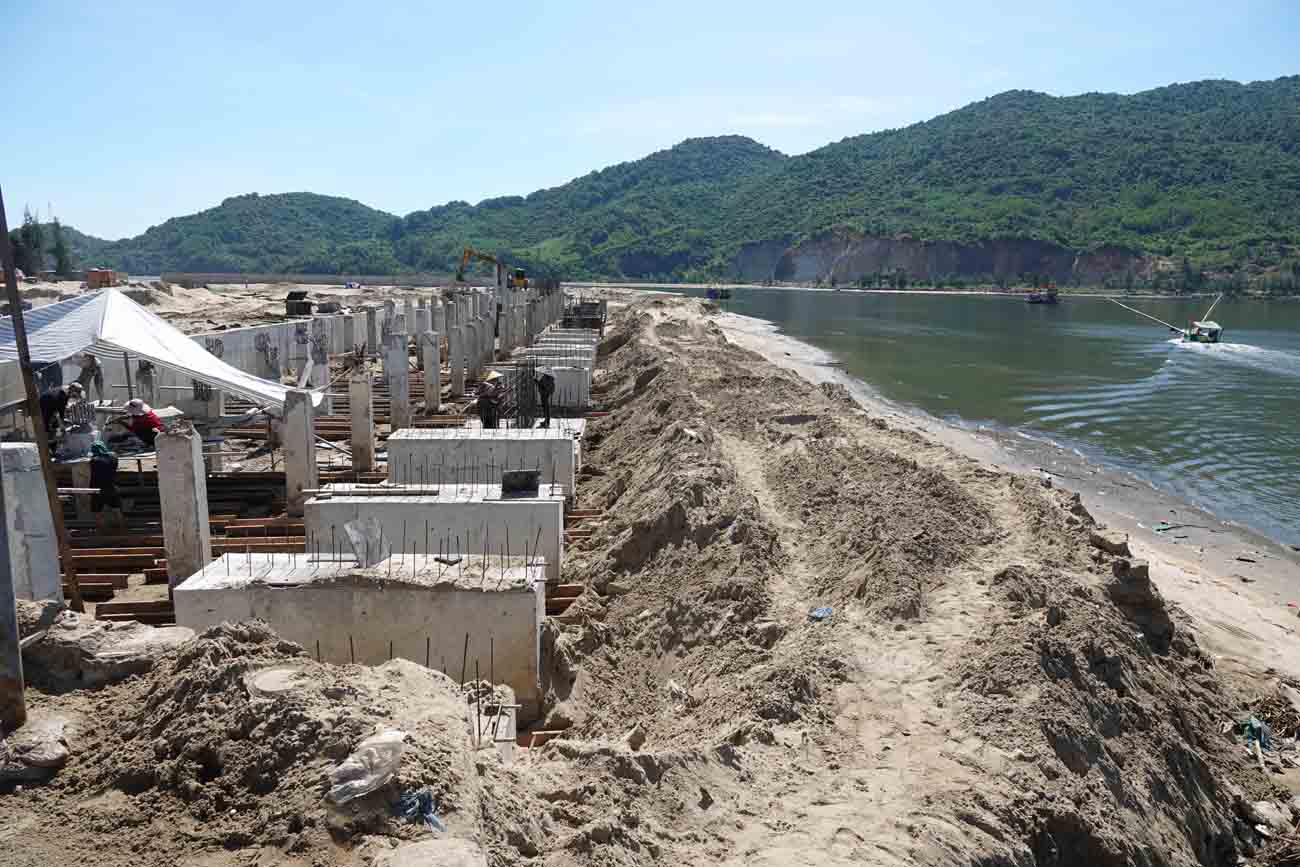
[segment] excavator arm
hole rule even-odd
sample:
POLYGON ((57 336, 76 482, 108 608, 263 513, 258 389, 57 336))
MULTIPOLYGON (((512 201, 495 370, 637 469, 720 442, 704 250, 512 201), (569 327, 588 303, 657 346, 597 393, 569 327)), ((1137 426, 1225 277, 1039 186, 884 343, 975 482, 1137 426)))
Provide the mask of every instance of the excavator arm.
POLYGON ((465 246, 455 275, 457 282, 465 282, 466 269, 471 261, 478 260, 500 267, 506 274, 506 279, 511 287, 518 288, 527 288, 529 284, 523 268, 508 269, 496 256, 465 246))
POLYGON ((470 262, 477 259, 491 264, 498 265, 503 264, 495 257, 490 254, 476 250, 466 245, 463 251, 459 265, 456 272, 456 282, 465 282, 465 271, 470 262))

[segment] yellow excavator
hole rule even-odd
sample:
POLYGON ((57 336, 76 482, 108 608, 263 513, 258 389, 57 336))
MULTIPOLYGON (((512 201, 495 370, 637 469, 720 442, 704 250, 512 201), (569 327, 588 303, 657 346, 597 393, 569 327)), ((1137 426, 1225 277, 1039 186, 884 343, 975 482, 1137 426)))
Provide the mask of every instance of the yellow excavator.
POLYGON ((492 255, 466 246, 463 251, 461 259, 455 275, 457 282, 465 282, 465 271, 472 260, 477 260, 489 263, 507 271, 507 285, 513 288, 527 288, 529 284, 524 268, 509 269, 498 259, 492 255))

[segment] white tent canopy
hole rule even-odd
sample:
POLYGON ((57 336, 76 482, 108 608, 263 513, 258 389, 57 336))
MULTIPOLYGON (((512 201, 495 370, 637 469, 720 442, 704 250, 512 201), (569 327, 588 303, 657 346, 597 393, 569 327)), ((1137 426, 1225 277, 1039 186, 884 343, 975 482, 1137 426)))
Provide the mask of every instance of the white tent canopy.
MULTIPOLYGON (((176 328, 114 288, 107 288, 61 302, 25 311, 23 315, 33 364, 63 362, 82 352, 90 352, 104 360, 126 353, 180 373, 217 389, 244 397, 263 407, 282 409, 288 387, 250 374, 223 362, 176 328)), ((0 317, 0 361, 17 361, 18 355, 11 317, 0 317)), ((318 404, 322 396, 315 392, 313 402, 318 404)))

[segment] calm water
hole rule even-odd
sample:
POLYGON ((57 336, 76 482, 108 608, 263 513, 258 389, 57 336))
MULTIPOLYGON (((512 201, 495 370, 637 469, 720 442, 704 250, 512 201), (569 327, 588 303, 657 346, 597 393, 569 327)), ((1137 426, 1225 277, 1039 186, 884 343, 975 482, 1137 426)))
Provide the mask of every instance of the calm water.
MULTIPOLYGON (((900 295, 739 289, 725 307, 733 312, 771 320, 785 333, 832 352, 848 373, 871 384, 883 396, 962 423, 986 423, 1045 435, 1094 459, 1133 472, 1223 518, 1236 520, 1289 543, 1300 543, 1300 303, 1221 302, 1212 317, 1225 327, 1223 344, 1205 346, 1178 342, 1167 332, 1103 299, 1066 300, 1054 307, 997 297, 900 295)), ((1183 323, 1200 316, 1208 301, 1126 301, 1168 322, 1183 323)))

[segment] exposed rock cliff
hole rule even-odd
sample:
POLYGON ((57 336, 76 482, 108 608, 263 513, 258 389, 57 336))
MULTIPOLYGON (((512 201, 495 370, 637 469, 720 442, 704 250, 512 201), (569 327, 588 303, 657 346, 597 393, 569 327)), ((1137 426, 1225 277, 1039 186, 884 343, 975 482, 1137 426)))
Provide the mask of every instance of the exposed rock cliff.
POLYGON ((1131 251, 1111 247, 1084 253, 1046 242, 1024 239, 990 240, 972 244, 903 238, 881 238, 841 231, 827 233, 793 246, 786 239, 745 245, 732 261, 731 277, 755 281, 770 280, 800 282, 830 281, 847 284, 878 272, 892 273, 901 269, 912 280, 931 280, 956 276, 964 278, 1015 278, 1028 273, 1048 275, 1058 283, 1097 284, 1108 276, 1130 271, 1142 272, 1150 265, 1144 257, 1131 251))

